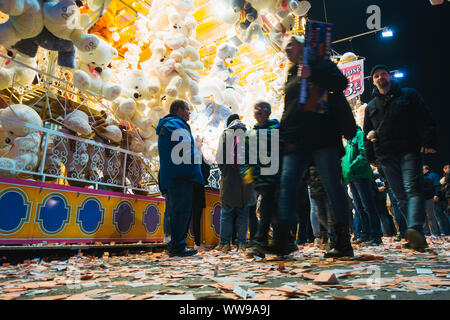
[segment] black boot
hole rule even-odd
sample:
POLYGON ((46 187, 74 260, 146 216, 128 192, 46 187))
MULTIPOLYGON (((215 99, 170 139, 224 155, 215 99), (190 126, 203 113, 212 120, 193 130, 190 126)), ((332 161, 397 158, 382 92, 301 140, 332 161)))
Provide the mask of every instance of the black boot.
POLYGON ((351 245, 349 227, 348 225, 336 225, 336 237, 335 242, 333 246, 329 251, 325 253, 324 257, 327 258, 354 257, 353 249, 351 245))
POLYGON ((292 252, 296 251, 298 248, 293 244, 291 232, 289 224, 284 222, 279 222, 275 225, 274 232, 274 239, 273 243, 267 246, 262 246, 256 245, 257 250, 263 253, 270 254, 274 254, 279 256, 283 256, 288 255, 292 252))

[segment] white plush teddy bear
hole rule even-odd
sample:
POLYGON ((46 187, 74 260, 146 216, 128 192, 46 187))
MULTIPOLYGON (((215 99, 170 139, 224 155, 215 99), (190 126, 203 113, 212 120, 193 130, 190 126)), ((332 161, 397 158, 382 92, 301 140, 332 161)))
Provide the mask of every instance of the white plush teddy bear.
POLYGON ((9 20, 2 24, 0 24, 0 44, 7 48, 10 48, 19 41, 26 38, 31 38, 37 36, 42 30, 44 26, 41 3, 41 0, 0 0, 0 11, 10 16, 9 20))
MULTIPOLYGON (((39 161, 39 155, 41 140, 41 135, 37 130, 27 127, 20 123, 5 120, 1 120, 2 127, 8 135, 5 141, 11 145, 9 152, 0 158, 0 167, 5 175, 15 176, 20 175, 15 170, 23 170, 32 171, 37 168, 39 161)), ((39 115, 35 110, 28 106, 23 104, 13 104, 0 111, 0 116, 33 125, 37 127, 42 127, 42 121, 39 115)))
POLYGON ((233 44, 229 43, 221 43, 217 48, 216 52, 216 56, 210 74, 222 80, 228 85, 232 85, 236 82, 238 78, 236 76, 232 76, 234 72, 230 66, 233 62, 233 60, 238 52, 238 50, 233 44))
POLYGON ((135 115, 136 111, 143 112, 146 107, 145 101, 149 96, 147 83, 145 73, 141 70, 130 70, 123 74, 123 83, 121 96, 114 100, 112 104, 112 108, 115 114, 121 119, 131 122, 135 115))
POLYGON ((110 82, 113 78, 113 73, 108 67, 108 66, 114 58, 118 56, 118 51, 101 38, 99 44, 95 50, 87 52, 79 51, 77 53, 78 59, 77 70, 74 72, 73 77, 74 85, 81 89, 91 91, 102 96, 111 101, 119 97, 121 90, 121 86, 110 82))
POLYGON ((83 29, 90 21, 89 15, 85 14, 81 14, 78 6, 81 1, 73 0, 54 0, 50 1, 44 2, 43 7, 44 25, 48 31, 58 38, 71 41, 80 51, 92 51, 98 46, 100 38, 93 34, 89 34, 83 29))
MULTIPOLYGON (((142 68, 147 76, 148 82, 148 87, 150 95, 163 96, 176 97, 177 92, 183 81, 181 77, 175 69, 177 62, 168 52, 164 44, 161 40, 154 40, 150 47, 152 54, 151 58, 141 64, 142 68)), ((180 59, 180 55, 177 55, 176 59, 180 59)))
POLYGON ((295 25, 295 18, 293 14, 289 14, 276 24, 271 30, 269 34, 270 39, 280 47, 281 47, 283 41, 286 36, 288 35, 289 31, 292 31, 295 25))
POLYGON ((37 74, 37 72, 20 64, 15 62, 16 61, 27 65, 33 68, 37 68, 36 58, 32 58, 24 56, 19 53, 15 55, 14 61, 10 60, 5 60, 3 66, 0 70, 0 90, 10 87, 13 83, 17 83, 21 86, 26 86, 31 85, 37 74))

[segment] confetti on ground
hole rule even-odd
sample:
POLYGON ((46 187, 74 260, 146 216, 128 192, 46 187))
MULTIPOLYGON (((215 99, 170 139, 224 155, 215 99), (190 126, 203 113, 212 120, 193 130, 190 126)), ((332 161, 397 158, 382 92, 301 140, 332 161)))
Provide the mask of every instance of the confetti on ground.
POLYGON ((5 261, 0 268, 0 300, 142 300, 179 299, 184 300, 203 299, 262 300, 317 299, 357 300, 370 299, 437 299, 448 300, 450 296, 450 275, 449 236, 428 240, 430 248, 422 253, 403 248, 404 243, 394 242, 392 238, 383 238, 384 242, 381 246, 354 245, 355 257, 346 259, 324 258, 322 248, 311 245, 300 246, 298 251, 287 257, 266 256, 266 258, 248 258, 242 250, 225 253, 215 250, 203 250, 196 255, 185 258, 171 258, 164 252, 146 252, 111 255, 105 252, 100 258, 81 253, 67 259, 53 259, 49 263, 44 259, 25 260, 17 265, 5 261))

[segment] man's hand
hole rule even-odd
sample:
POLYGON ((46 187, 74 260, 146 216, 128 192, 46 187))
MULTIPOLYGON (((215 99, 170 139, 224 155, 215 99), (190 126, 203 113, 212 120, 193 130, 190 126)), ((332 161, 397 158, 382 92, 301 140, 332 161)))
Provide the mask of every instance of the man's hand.
POLYGON ((307 79, 308 78, 311 76, 311 70, 309 66, 305 65, 299 65, 298 68, 298 72, 297 74, 299 78, 307 79))
POLYGON ((421 147, 421 152, 427 154, 434 154, 438 152, 435 149, 431 148, 421 147))
POLYGON ((384 186, 382 186, 378 188, 379 192, 384 192, 386 189, 386 187, 384 186))
POLYGON ((434 202, 439 202, 440 200, 441 199, 437 196, 434 196, 433 198, 434 202))
POLYGON ((380 167, 379 166, 379 162, 377 160, 373 160, 375 161, 370 162, 370 165, 376 168, 380 167))

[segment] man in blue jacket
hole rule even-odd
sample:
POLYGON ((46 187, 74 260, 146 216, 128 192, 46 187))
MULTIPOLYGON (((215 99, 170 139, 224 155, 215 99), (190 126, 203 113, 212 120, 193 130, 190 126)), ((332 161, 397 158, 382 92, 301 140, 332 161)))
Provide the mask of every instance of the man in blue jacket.
POLYGON ((159 183, 161 191, 166 193, 166 213, 170 218, 171 240, 168 244, 168 252, 169 256, 190 256, 196 254, 197 250, 186 250, 186 238, 192 206, 192 201, 193 183, 205 184, 203 176, 201 172, 201 156, 197 149, 188 123, 190 115, 189 105, 184 100, 175 100, 170 107, 170 113, 159 121, 156 131, 158 138, 158 148, 160 160, 160 179, 159 183))

